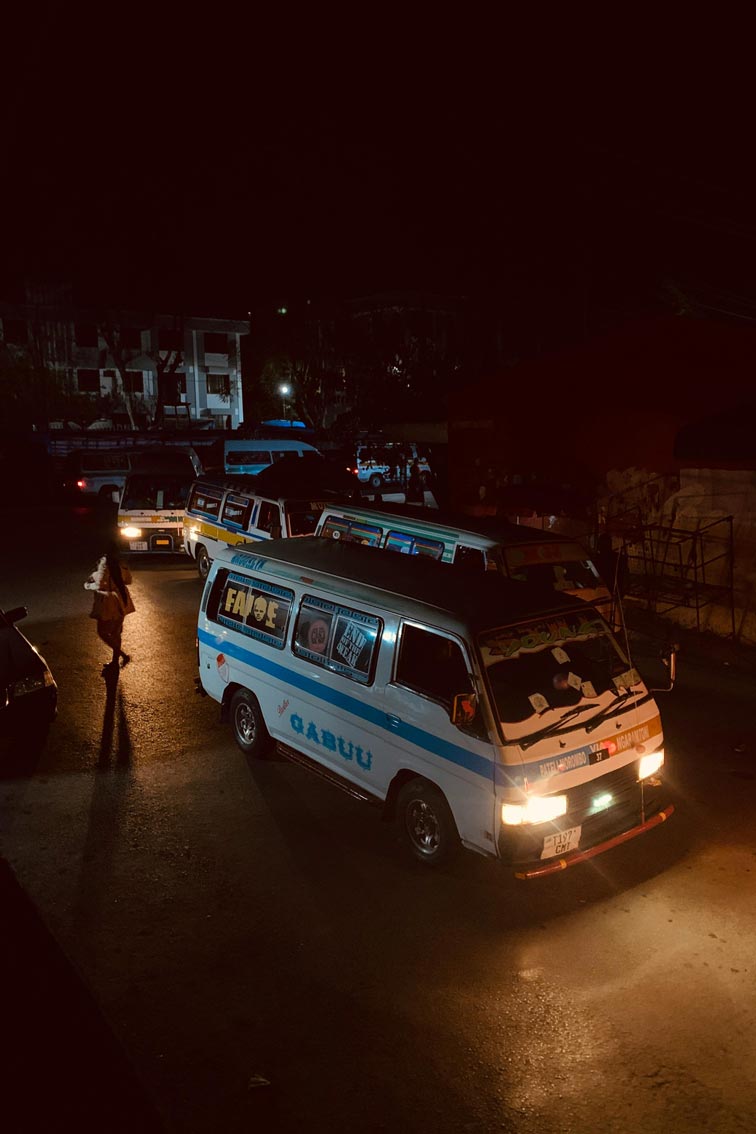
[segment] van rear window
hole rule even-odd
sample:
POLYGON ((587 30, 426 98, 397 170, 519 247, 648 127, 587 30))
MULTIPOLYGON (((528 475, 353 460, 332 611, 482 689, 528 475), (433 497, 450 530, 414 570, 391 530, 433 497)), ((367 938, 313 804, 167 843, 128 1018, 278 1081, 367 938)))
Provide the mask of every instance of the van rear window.
POLYGON ((277 648, 283 648, 294 594, 291 590, 257 579, 231 572, 226 579, 214 616, 219 623, 277 648))
POLYGON ((308 661, 344 675, 363 684, 371 683, 382 627, 381 620, 374 616, 311 596, 305 596, 301 604, 294 633, 293 652, 308 661))
POLYGON ((262 450, 257 450, 243 449, 241 450, 228 450, 226 454, 226 464, 230 467, 236 467, 248 465, 268 465, 272 463, 271 455, 270 451, 262 450))

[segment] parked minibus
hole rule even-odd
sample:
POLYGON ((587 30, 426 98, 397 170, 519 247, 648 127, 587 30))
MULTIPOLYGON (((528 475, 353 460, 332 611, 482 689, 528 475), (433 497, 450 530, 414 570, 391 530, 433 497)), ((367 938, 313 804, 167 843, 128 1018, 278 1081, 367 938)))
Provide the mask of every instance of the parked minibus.
POLYGON ((586 550, 573 538, 501 521, 477 520, 435 510, 429 512, 403 504, 371 505, 344 503, 325 507, 320 517, 315 534, 345 542, 357 542, 407 555, 419 555, 475 569, 495 571, 515 581, 539 582, 598 605, 605 617, 614 624, 611 594, 586 550))
POLYGON ((217 701, 241 751, 259 757, 273 748, 395 819, 408 851, 430 867, 447 861, 460 845, 509 865, 519 878, 534 878, 585 861, 662 823, 674 811, 661 777, 664 760, 662 728, 655 698, 595 607, 550 589, 512 581, 492 572, 462 574, 427 558, 380 555, 364 546, 315 537, 219 550, 206 581, 198 617, 198 688, 217 701))
POLYGON ((290 453, 301 455, 306 452, 318 452, 313 446, 299 439, 279 438, 258 439, 244 438, 226 440, 224 444, 224 469, 227 474, 236 475, 255 475, 290 453))
POLYGON ((294 537, 313 534, 325 501, 254 492, 255 477, 224 480, 200 477, 192 486, 186 506, 183 528, 183 548, 195 562, 201 579, 206 579, 212 561, 227 544, 251 543, 285 537, 294 537))
POLYGON ((120 492, 113 496, 118 505, 117 525, 124 552, 139 554, 178 554, 183 550, 183 531, 184 509, 191 485, 202 467, 194 450, 166 449, 141 454, 133 459, 132 468, 120 492))

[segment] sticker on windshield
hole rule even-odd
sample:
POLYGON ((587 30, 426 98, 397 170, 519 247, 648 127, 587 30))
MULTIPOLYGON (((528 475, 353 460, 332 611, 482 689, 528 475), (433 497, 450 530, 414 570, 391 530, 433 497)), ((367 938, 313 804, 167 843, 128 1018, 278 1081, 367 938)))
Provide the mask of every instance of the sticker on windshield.
POLYGON ((539 693, 534 693, 529 696, 528 699, 535 712, 540 713, 545 711, 549 708, 549 704, 545 696, 539 693))
POLYGON ((581 678, 572 672, 569 672, 567 676, 567 684, 571 687, 576 690, 580 690, 582 685, 581 678))
POLYGON ((562 643, 577 639, 588 639, 606 635, 608 629, 600 619, 580 618, 570 622, 564 621, 535 623, 531 627, 509 632, 499 630, 483 636, 481 642, 484 658, 489 665, 495 659, 516 657, 520 652, 538 651, 550 645, 557 647, 562 643))
POLYGON ((584 681, 581 686, 581 691, 584 697, 590 699, 596 697, 596 692, 593 683, 589 681, 584 681))
POLYGON ((557 662, 561 664, 566 664, 570 661, 568 654, 561 647, 557 647, 551 650, 552 655, 557 662))
POLYGON ((638 672, 634 667, 613 678, 613 683, 617 689, 631 687, 640 682, 640 676, 638 672))

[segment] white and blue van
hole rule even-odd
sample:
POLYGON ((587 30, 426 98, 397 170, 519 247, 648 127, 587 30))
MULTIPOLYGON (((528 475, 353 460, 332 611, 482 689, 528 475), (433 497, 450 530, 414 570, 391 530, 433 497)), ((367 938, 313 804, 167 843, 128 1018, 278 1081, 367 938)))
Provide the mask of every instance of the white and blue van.
POLYGON ((184 512, 183 545, 185 552, 195 562, 201 579, 206 579, 213 559, 228 545, 252 544, 273 539, 299 537, 313 534, 326 501, 255 491, 255 478, 221 479, 202 476, 191 487, 184 512))
POLYGON ((661 778, 665 752, 656 700, 597 610, 584 602, 491 573, 462 573, 425 558, 380 554, 360 545, 316 538, 270 541, 258 548, 226 548, 216 556, 205 585, 198 620, 198 687, 217 702, 241 750, 256 757, 272 748, 395 819, 407 848, 418 861, 431 866, 446 862, 460 845, 508 864, 522 879, 548 874, 586 860, 662 823, 673 812, 661 778))
POLYGON ((224 471, 230 475, 255 475, 272 464, 291 454, 301 455, 305 452, 318 452, 315 447, 299 439, 277 438, 260 439, 248 438, 229 439, 224 442, 224 471))

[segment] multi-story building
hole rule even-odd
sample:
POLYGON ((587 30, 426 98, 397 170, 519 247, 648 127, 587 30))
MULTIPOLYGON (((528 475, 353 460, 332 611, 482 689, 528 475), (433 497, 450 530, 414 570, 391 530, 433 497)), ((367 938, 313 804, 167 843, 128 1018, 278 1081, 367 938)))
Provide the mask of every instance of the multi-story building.
POLYGON ((244 420, 241 366, 241 337, 249 333, 249 322, 238 320, 76 308, 47 293, 35 298, 43 300, 18 304, 0 303, 0 336, 10 357, 23 358, 53 374, 69 392, 97 397, 110 396, 127 419, 129 407, 137 425, 151 424, 160 409, 166 421, 173 417, 202 422, 211 421, 216 427, 236 429, 244 420))

